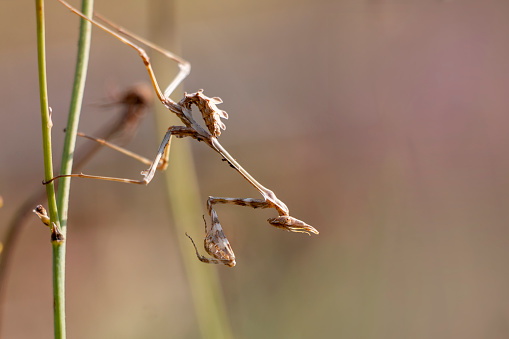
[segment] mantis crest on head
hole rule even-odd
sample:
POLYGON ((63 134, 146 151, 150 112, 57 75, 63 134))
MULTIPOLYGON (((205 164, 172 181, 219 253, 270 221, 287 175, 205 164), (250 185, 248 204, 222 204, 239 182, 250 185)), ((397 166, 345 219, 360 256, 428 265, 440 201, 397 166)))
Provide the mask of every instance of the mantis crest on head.
MULTIPOLYGON (((214 258, 210 259, 200 255, 192 238, 188 236, 195 248, 197 257, 202 262, 226 265, 232 267, 236 265, 235 256, 221 226, 213 205, 219 203, 246 206, 253 208, 273 208, 278 212, 278 216, 267 220, 272 226, 294 232, 319 234, 315 228, 289 215, 289 209, 272 191, 263 186, 248 173, 226 150, 219 142, 218 138, 226 127, 220 119, 228 119, 228 114, 216 106, 222 102, 221 98, 205 96, 202 89, 192 94, 185 93, 184 98, 178 102, 174 102, 170 97, 174 91, 189 74, 191 68, 189 63, 172 53, 114 24, 98 14, 94 14, 94 19, 86 16, 63 0, 57 0, 74 13, 110 34, 125 44, 136 50, 143 61, 148 73, 155 91, 162 104, 179 118, 183 125, 169 127, 160 145, 153 161, 148 160, 138 156, 130 155, 149 165, 148 169, 141 172, 142 176, 140 180, 82 174, 84 173, 56 176, 45 184, 62 177, 80 177, 136 184, 149 184, 155 174, 156 170, 163 170, 167 167, 172 136, 179 138, 189 137, 203 142, 216 152, 245 179, 261 193, 263 199, 209 197, 207 201, 207 210, 212 222, 211 227, 208 231, 205 221, 205 234, 204 247, 207 253, 214 258), (176 62, 179 68, 179 72, 165 90, 161 90, 147 54, 137 43, 147 46, 176 62), (205 128, 196 122, 192 115, 192 106, 196 106, 200 112, 204 121, 205 128)), ((130 152, 103 140, 87 137, 109 147, 129 155, 130 152)))

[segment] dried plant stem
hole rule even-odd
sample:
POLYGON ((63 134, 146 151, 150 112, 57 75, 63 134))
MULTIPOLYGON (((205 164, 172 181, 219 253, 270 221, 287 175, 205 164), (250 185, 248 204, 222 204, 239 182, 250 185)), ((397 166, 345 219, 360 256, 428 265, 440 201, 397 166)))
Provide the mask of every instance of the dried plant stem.
MULTIPOLYGON (((206 265, 201 265, 195 258, 188 255, 189 245, 188 240, 184 235, 186 231, 200 227, 200 231, 203 224, 201 217, 203 211, 198 186, 198 182, 192 158, 189 140, 180 140, 180 142, 173 143, 171 153, 171 169, 164 172, 166 192, 176 237, 192 295, 197 321, 202 338, 215 339, 228 339, 233 338, 218 275, 216 270, 206 265)), ((175 12, 175 1, 159 0, 152 0, 150 4, 151 40, 156 43, 163 42, 166 48, 168 44, 168 38, 175 35, 175 27, 174 20, 169 20, 168 15, 175 12)), ((161 105, 155 105, 158 135, 162 136, 166 131, 168 126, 178 123, 178 119, 172 115, 161 105)), ((154 54, 151 59, 155 65, 162 73, 170 75, 174 70, 173 65, 169 63, 167 58, 161 58, 158 54, 154 54)))
MULTIPOLYGON (((206 339, 233 338, 229 322, 218 273, 211 265, 203 265, 193 256, 189 256, 189 240, 184 236, 185 232, 198 227, 200 232, 203 225, 201 215, 204 211, 201 207, 199 191, 189 142, 182 142, 172 146, 171 169, 164 172, 166 192, 171 210, 171 215, 180 252, 192 296, 198 324, 201 333, 201 337, 206 339)), ((158 123, 162 129, 166 125, 163 121, 163 113, 167 124, 167 110, 158 115, 158 123)))

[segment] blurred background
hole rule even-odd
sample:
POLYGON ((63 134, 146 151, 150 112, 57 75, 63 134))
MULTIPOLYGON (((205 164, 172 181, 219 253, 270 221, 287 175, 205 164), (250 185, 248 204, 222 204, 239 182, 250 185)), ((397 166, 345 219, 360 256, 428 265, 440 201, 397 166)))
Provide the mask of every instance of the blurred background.
MULTIPOLYGON (((218 208, 219 217, 237 256, 237 267, 213 266, 219 275, 234 338, 507 338, 509 334, 509 271, 508 267, 509 135, 509 62, 509 2, 502 0, 288 0, 226 1, 178 0, 165 15, 175 28, 164 47, 177 46, 180 54, 194 67, 183 88, 190 93, 203 87, 209 96, 220 96, 230 117, 219 141, 259 181, 272 190, 289 206, 292 215, 316 227, 321 235, 309 237, 272 228, 265 220, 275 213, 230 206, 218 208)), ((67 252, 67 329, 69 338, 200 338, 190 292, 175 239, 185 235, 173 229, 160 174, 146 187, 77 179, 72 183, 67 252)), ((0 4, 0 96, 1 100, 0 149, 0 192, 5 204, 0 210, 2 238, 18 207, 42 185, 43 173, 36 51, 34 2, 2 0, 0 4)), ((34 215, 20 232, 9 271, 4 302, 2 338, 53 338, 51 251, 48 231, 34 215)), ((113 93, 149 79, 136 52, 95 28, 80 130, 91 134, 116 117, 119 107, 101 107, 113 93)), ((58 168, 73 78, 79 19, 56 1, 46 1, 47 46, 50 102, 53 112, 54 161, 58 168)), ((184 139, 175 142, 191 142, 204 215, 207 196, 259 197, 257 192, 232 171, 207 146, 184 139)), ((95 0, 95 10, 146 38, 152 34, 153 1, 95 0)), ((145 166, 105 148, 82 171, 86 173, 136 178, 145 166)), ((155 132, 153 114, 148 115, 128 149, 152 158, 160 142, 155 132)), ((195 228, 188 230, 199 244, 203 229, 199 214, 195 228)), ((186 256, 196 255, 190 243, 186 256)), ((177 69, 168 59, 168 69, 177 69)))

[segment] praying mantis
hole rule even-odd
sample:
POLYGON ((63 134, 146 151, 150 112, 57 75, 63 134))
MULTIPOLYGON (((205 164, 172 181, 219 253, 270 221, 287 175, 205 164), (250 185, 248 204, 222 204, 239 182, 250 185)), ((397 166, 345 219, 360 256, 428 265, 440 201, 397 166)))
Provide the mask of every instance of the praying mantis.
POLYGON ((178 102, 173 101, 170 96, 174 91, 190 73, 191 66, 188 62, 172 53, 130 32, 95 13, 93 18, 88 17, 63 0, 57 0, 71 11, 119 40, 137 51, 145 66, 158 99, 168 110, 177 115, 183 125, 175 126, 170 126, 164 136, 153 161, 143 158, 104 140, 82 135, 103 145, 114 149, 131 156, 150 166, 148 169, 141 172, 142 177, 140 180, 83 174, 83 173, 56 176, 43 184, 47 184, 56 179, 64 177, 75 177, 96 179, 126 183, 147 185, 151 182, 157 170, 165 170, 168 164, 172 137, 181 138, 190 137, 204 143, 216 152, 247 181, 258 190, 263 199, 241 198, 209 197, 207 201, 207 210, 212 223, 209 230, 205 221, 205 231, 204 248, 211 258, 200 255, 192 238, 186 233, 193 245, 198 259, 204 263, 221 264, 231 267, 236 265, 234 252, 223 230, 213 206, 217 204, 227 204, 257 208, 272 208, 276 210, 278 215, 267 220, 272 226, 293 232, 318 234, 319 232, 313 227, 300 220, 290 216, 288 207, 270 190, 262 185, 256 180, 233 158, 219 142, 218 138, 226 127, 220 119, 228 119, 228 114, 216 106, 223 101, 218 97, 209 97, 203 94, 203 89, 191 94, 185 93, 183 99, 178 102), (179 68, 179 72, 163 92, 160 88, 147 53, 138 43, 147 46, 176 62, 179 68), (200 111, 206 128, 196 122, 192 115, 192 108, 193 104, 200 111))

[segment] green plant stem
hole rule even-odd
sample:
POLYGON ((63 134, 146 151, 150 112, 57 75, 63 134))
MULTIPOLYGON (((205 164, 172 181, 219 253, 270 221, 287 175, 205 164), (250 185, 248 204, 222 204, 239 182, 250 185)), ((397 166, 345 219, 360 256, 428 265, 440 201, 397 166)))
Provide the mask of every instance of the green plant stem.
MULTIPOLYGON (((48 99, 47 85, 46 66, 45 37, 44 8, 44 0, 36 0, 36 13, 37 35, 38 63, 40 97, 41 112, 42 130, 44 165, 44 174, 45 180, 50 180, 53 176, 52 152, 51 141, 51 132, 52 124, 48 99)), ((54 184, 52 183, 46 185, 46 189, 48 200, 48 208, 51 221, 58 224, 58 214, 56 201, 54 184)))
MULTIPOLYGON (((81 109, 88 65, 91 37, 92 26, 88 21, 81 19, 75 75, 67 126, 62 157, 61 168, 61 174, 70 174, 72 170, 73 158, 76 141, 76 137, 81 109)), ((55 318, 55 338, 65 338, 65 264, 67 225, 70 187, 70 178, 62 178, 59 182, 57 201, 61 231, 64 237, 64 241, 53 241, 53 260, 55 308, 55 312, 58 312, 62 318, 55 318)), ((93 10, 93 0, 83 0, 82 5, 82 11, 85 15, 92 16, 93 10)))
POLYGON ((54 309, 54 333, 55 339, 62 339, 66 338, 65 306, 65 240, 63 241, 52 241, 53 259, 53 287, 54 309))
MULTIPOLYGON (((54 305, 54 332, 55 338, 62 339, 66 337, 65 309, 65 240, 70 183, 67 178, 60 181, 57 199, 55 196, 54 184, 50 183, 46 186, 50 219, 63 234, 63 240, 52 240, 53 258, 53 283, 54 305)), ((61 168, 62 174, 70 173, 72 166, 72 159, 74 152, 77 128, 83 95, 90 46, 91 32, 91 25, 82 19, 75 79, 68 123, 61 168)), ((39 77, 41 109, 45 177, 46 182, 53 177, 51 142, 51 129, 52 123, 48 104, 45 51, 44 0, 36 0, 37 34, 39 77)), ((93 0, 84 0, 82 11, 88 15, 92 14, 93 0)))
MULTIPOLYGON (((73 158, 76 141, 76 137, 84 92, 87 72, 91 40, 91 36, 92 24, 84 19, 81 19, 79 40, 74 82, 69 113, 61 165, 60 175, 71 174, 73 162, 73 158)), ((59 179, 59 184, 57 198, 61 228, 64 235, 66 234, 68 209, 71 178, 66 177, 59 179)), ((92 17, 93 13, 93 0, 83 0, 81 11, 87 16, 92 17)))
MULTIPOLYGON (((40 95, 43 147, 45 181, 50 180, 53 176, 52 152, 51 141, 51 130, 52 124, 48 102, 46 67, 45 38, 44 11, 44 0, 36 0, 36 14, 37 36, 38 58, 39 83, 40 95)), ((62 262, 62 254, 65 255, 65 247, 62 253, 62 242, 56 243, 53 242, 53 275, 54 297, 54 326, 55 338, 65 338, 65 310, 63 282, 64 276, 64 272, 62 262)), ((46 190, 48 201, 48 209, 51 222, 58 226, 59 222, 57 206, 55 195, 54 183, 46 184, 46 190)))

